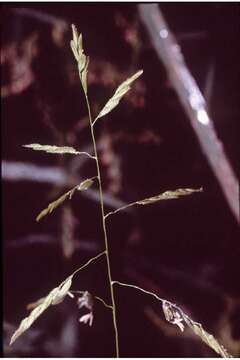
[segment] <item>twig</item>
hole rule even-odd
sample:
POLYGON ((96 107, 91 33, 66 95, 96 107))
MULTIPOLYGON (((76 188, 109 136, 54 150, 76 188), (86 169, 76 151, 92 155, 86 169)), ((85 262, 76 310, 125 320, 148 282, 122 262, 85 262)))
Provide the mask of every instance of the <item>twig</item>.
MULTIPOLYGON (((87 157, 79 157, 75 156, 75 157, 70 158, 69 163, 69 168, 73 174, 77 173, 77 171, 79 171, 88 160, 87 157)), ((90 154, 93 152, 93 146, 92 144, 88 144, 83 148, 83 152, 86 152, 90 154)))
MULTIPOLYGON (((145 293, 154 297, 158 300, 162 302, 166 301, 165 300, 161 298, 154 293, 143 289, 143 288, 140 287, 135 285, 124 283, 117 281, 112 281, 112 285, 117 284, 121 286, 133 288, 145 293)), ((174 304, 171 305, 175 306, 174 304)))
POLYGON ((95 156, 93 156, 86 152, 80 152, 77 154, 81 155, 85 155, 90 158, 95 160, 95 156))
POLYGON ((122 210, 124 210, 137 204, 136 202, 132 202, 134 203, 130 203, 119 208, 118 208, 115 210, 106 214, 105 217, 105 219, 111 215, 115 214, 122 210))
POLYGON ((103 303, 103 305, 107 308, 109 308, 113 310, 113 306, 109 305, 101 298, 97 296, 94 296, 95 298, 99 300, 99 301, 103 303))
POLYGON ((90 259, 83 265, 72 273, 71 275, 73 276, 78 272, 82 270, 86 267, 92 262, 96 260, 100 257, 104 255, 105 253, 106 255, 106 251, 104 251, 94 257, 90 259))
POLYGON ((159 58, 164 64, 181 103, 190 120, 192 126, 201 145, 202 149, 208 160, 213 172, 217 178, 228 203, 236 219, 239 223, 239 207, 238 184, 236 177, 227 157, 224 150, 223 145, 218 138, 212 121, 208 114, 204 98, 197 84, 191 74, 186 65, 179 45, 170 30, 159 8, 158 4, 140 4, 138 6, 141 18, 149 33, 154 47, 157 53, 159 58))

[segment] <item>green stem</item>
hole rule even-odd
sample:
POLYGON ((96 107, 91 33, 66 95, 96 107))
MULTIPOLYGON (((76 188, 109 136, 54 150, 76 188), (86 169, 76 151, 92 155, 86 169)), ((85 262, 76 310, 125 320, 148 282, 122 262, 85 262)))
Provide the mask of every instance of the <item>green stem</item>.
POLYGON ((90 106, 87 94, 84 90, 84 92, 87 105, 90 125, 91 131, 92 140, 94 148, 94 152, 97 170, 97 174, 99 183, 99 191, 101 208, 102 222, 103 230, 104 234, 105 248, 106 253, 107 267, 111 296, 113 312, 113 322, 115 333, 116 356, 118 359, 119 355, 119 347, 118 332, 116 316, 116 307, 115 302, 114 291, 112 281, 111 270, 110 261, 109 250, 107 234, 105 219, 103 196, 101 177, 99 162, 97 150, 96 146, 96 142, 94 132, 90 106))

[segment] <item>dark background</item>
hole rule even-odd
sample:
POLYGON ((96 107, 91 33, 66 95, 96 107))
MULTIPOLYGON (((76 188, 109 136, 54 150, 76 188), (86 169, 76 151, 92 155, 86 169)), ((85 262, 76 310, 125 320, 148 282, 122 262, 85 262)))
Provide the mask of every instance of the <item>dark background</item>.
MULTIPOLYGON (((26 316, 26 305, 45 295, 73 271, 104 248, 99 202, 78 193, 39 223, 34 222, 36 215, 49 203, 84 178, 94 176, 95 169, 91 160, 83 161, 81 157, 55 155, 24 149, 22 145, 32 143, 73 146, 79 150, 92 152, 86 107, 78 78, 77 70, 69 45, 71 34, 70 24, 74 23, 83 34, 85 52, 90 56, 89 95, 94 114, 98 113, 120 83, 139 69, 145 72, 118 107, 96 124, 96 134, 101 164, 104 191, 111 197, 105 211, 113 210, 112 204, 117 199, 127 203, 158 194, 164 191, 187 187, 196 188, 203 186, 205 191, 182 199, 162 202, 118 214, 107 221, 113 279, 139 285, 179 305, 193 319, 202 323, 205 329, 216 336, 232 354, 240 356, 240 293, 239 270, 240 249, 237 224, 230 211, 217 182, 202 153, 194 133, 169 81, 163 66, 158 60, 139 18, 136 4, 107 3, 103 4, 57 3, 40 4, 23 3, 1 5, 2 144, 3 176, 2 188, 4 279, 4 355, 10 357, 114 357, 114 337, 110 310, 96 301, 92 328, 77 322, 82 313, 69 297, 60 305, 48 309, 24 335, 10 348, 7 343, 20 321, 26 316), (59 173, 59 183, 54 181, 59 173), (43 180, 43 172, 49 180, 43 180)), ((182 48, 188 66, 206 97, 215 127, 235 171, 239 175, 238 156, 239 130, 239 3, 163 3, 160 8, 182 48)), ((115 286, 121 357, 188 357, 217 356, 188 329, 182 334, 178 328, 166 322, 159 302, 135 290, 115 286)), ((89 291, 110 303, 106 266, 103 257, 81 272, 74 280, 73 289, 89 291)))

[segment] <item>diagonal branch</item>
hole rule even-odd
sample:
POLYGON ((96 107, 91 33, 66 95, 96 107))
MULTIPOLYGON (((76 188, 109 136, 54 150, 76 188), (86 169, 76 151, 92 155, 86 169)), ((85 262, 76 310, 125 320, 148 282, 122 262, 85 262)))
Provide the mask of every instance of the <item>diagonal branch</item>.
POLYGON ((96 260, 105 254, 106 254, 106 250, 104 250, 104 251, 100 253, 86 262, 86 263, 72 273, 71 276, 73 276, 78 272, 82 270, 86 267, 92 262, 96 260))
POLYGON ((221 187, 229 206, 238 222, 239 222, 239 203, 238 184, 237 179, 224 150, 222 142, 218 138, 212 121, 208 113, 205 100, 195 80, 188 69, 179 45, 170 30, 159 8, 158 4, 140 4, 138 6, 141 18, 148 31, 155 50, 159 58, 163 63, 168 73, 174 88, 195 132, 204 153, 221 187))

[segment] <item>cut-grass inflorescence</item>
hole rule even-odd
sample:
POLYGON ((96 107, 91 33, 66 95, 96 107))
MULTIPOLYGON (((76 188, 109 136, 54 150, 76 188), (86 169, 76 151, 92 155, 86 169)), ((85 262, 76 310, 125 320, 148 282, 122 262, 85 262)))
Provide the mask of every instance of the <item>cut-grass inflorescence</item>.
POLYGON ((89 63, 89 57, 84 54, 82 34, 79 35, 75 26, 72 25, 73 37, 70 44, 78 67, 80 80, 84 94, 88 112, 89 123, 94 151, 93 155, 86 152, 80 152, 71 147, 67 146, 60 147, 53 145, 48 145, 32 144, 23 146, 31 149, 56 154, 70 154, 78 156, 84 155, 95 161, 97 173, 95 177, 85 180, 71 189, 56 200, 52 202, 37 216, 36 220, 39 221, 44 217, 51 213, 66 200, 71 198, 76 191, 86 191, 92 184, 96 178, 98 181, 102 224, 104 236, 104 250, 91 259, 85 264, 76 270, 64 280, 61 284, 50 291, 48 295, 29 305, 27 309, 32 309, 28 317, 24 318, 17 329, 12 336, 10 341, 10 345, 30 327, 44 311, 52 305, 56 305, 61 303, 68 296, 75 299, 75 295, 79 294, 77 302, 79 308, 86 307, 90 312, 82 316, 79 321, 86 324, 92 325, 93 321, 93 305, 94 299, 101 301, 104 305, 112 311, 113 323, 115 334, 115 341, 116 357, 120 356, 119 340, 117 322, 117 312, 115 298, 114 285, 132 288, 152 296, 162 303, 163 312, 167 321, 178 326, 182 332, 187 324, 206 344, 223 357, 230 357, 230 355, 224 348, 212 335, 205 331, 200 323, 195 322, 188 316, 177 306, 169 301, 161 298, 154 293, 143 289, 135 285, 123 283, 112 278, 111 267, 111 263, 107 233, 106 219, 120 211, 135 205, 146 205, 155 203, 164 200, 176 199, 180 197, 203 191, 203 189, 191 189, 187 188, 164 192, 164 193, 131 203, 105 214, 104 205, 100 166, 95 137, 94 127, 98 119, 106 115, 115 108, 126 93, 131 89, 131 85, 142 75, 143 71, 139 70, 120 85, 95 119, 93 119, 88 95, 88 83, 87 79, 89 63), (87 291, 75 291, 71 289, 73 277, 80 271, 91 263, 96 261, 99 257, 105 257, 107 265, 108 279, 111 296, 111 304, 107 304, 104 300, 91 294, 87 291))

